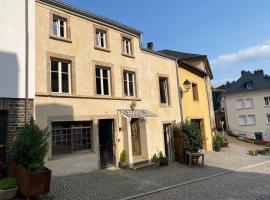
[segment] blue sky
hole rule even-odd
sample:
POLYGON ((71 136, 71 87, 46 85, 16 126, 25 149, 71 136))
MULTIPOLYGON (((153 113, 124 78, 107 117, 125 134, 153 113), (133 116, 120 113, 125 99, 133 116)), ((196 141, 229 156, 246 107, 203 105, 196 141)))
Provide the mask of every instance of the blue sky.
POLYGON ((269 0, 172 0, 161 1, 153 0, 138 0, 134 1, 120 0, 64 0, 68 3, 71 3, 79 7, 116 20, 140 30, 144 33, 143 38, 144 45, 149 41, 154 42, 155 50, 167 49, 208 55, 214 75, 213 86, 217 86, 229 80, 230 81, 239 78, 241 70, 248 70, 263 69, 266 73, 270 74, 270 2, 269 0))

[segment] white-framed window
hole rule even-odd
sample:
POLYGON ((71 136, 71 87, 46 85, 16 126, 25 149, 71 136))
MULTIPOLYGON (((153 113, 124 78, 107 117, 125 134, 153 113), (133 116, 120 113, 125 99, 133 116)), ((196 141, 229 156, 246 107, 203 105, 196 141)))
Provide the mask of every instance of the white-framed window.
POLYGON ((243 109, 244 107, 244 99, 238 99, 236 102, 237 106, 236 104, 237 108, 238 109, 243 109))
POLYGON ((111 70, 109 68, 100 66, 96 66, 96 93, 99 95, 111 95, 111 70))
POLYGON ((63 60, 52 59, 51 62, 51 92, 58 93, 71 93, 71 62, 69 61, 61 61, 63 60))
POLYGON ((67 19, 63 18, 59 16, 55 16, 54 14, 53 18, 53 22, 52 33, 56 36, 60 37, 67 38, 67 19))
POLYGON ((131 97, 136 95, 136 88, 135 73, 133 72, 128 71, 124 71, 123 73, 124 79, 124 92, 125 96, 131 96, 131 97))
POLYGON ((249 99, 245 99, 245 108, 253 108, 254 106, 253 98, 247 98, 249 99))
POLYGON ((246 89, 253 89, 253 83, 252 82, 248 82, 247 84, 246 82, 246 89))
POLYGON ((160 103, 163 104, 169 104, 169 96, 168 81, 167 77, 159 77, 159 81, 160 93, 160 103))
POLYGON ((132 55, 133 51, 132 53, 132 48, 131 39, 123 37, 123 48, 124 54, 132 55))
POLYGON ((270 96, 266 97, 264 97, 265 106, 270 106, 270 96))
POLYGON ((255 125, 256 123, 256 119, 255 115, 248 115, 247 118, 247 125, 255 125))
POLYGON ((267 123, 270 124, 270 113, 268 113, 267 116, 267 123))
POLYGON ((245 125, 247 124, 247 120, 245 115, 240 115, 239 118, 239 125, 242 125, 240 126, 245 125))
POLYGON ((107 36, 106 31, 98 29, 96 29, 96 46, 99 47, 103 48, 107 48, 107 36))

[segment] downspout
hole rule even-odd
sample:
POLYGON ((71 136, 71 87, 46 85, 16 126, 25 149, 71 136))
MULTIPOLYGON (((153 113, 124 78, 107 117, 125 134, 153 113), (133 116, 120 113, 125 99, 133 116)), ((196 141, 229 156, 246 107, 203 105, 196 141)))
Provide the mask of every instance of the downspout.
POLYGON ((181 117, 180 120, 182 122, 184 121, 183 116, 183 112, 182 99, 181 88, 180 84, 180 80, 178 70, 178 64, 180 68, 181 61, 180 59, 176 59, 176 67, 177 83, 177 87, 179 99, 180 116, 181 117))
POLYGON ((28 18, 28 0, 25 0, 25 43, 26 41, 25 48, 25 124, 29 123, 28 122, 28 104, 29 100, 28 99, 29 93, 28 88, 29 82, 28 78, 29 78, 28 72, 29 70, 28 66, 29 62, 28 58, 29 54, 29 35, 28 18))
POLYGON ((207 77, 209 76, 207 76, 203 79, 205 80, 206 92, 207 96, 208 108, 209 117, 211 130, 211 135, 213 136, 212 132, 213 126, 211 115, 210 107, 211 105, 209 97, 209 91, 207 77))

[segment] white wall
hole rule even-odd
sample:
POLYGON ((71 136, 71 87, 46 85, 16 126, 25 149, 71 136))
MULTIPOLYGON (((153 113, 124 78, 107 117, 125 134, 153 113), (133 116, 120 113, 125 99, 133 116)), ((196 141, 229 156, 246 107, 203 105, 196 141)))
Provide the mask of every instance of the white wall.
MULTIPOLYGON (((0 71, 0 97, 21 98, 25 98, 25 47, 26 43, 25 36, 25 0, 1 0, 0 3, 0 71)), ((29 98, 34 98, 35 86, 35 18, 35 0, 28 0, 29 4, 29 72, 29 98)))
POLYGON ((227 123, 231 131, 232 130, 237 130, 242 131, 247 133, 251 133, 258 132, 263 132, 264 134, 264 140, 266 140, 270 141, 270 124, 267 124, 267 114, 270 113, 270 107, 266 107, 264 104, 264 97, 266 96, 270 96, 270 90, 266 91, 252 92, 230 95, 225 97, 226 114, 227 118, 227 123), (240 126, 239 123, 239 118, 238 120, 239 115, 252 115, 255 114, 256 120, 256 124, 254 125, 250 125, 240 126), (237 109, 236 104, 237 99, 247 99, 249 98, 253 98, 254 106, 252 109, 237 109))

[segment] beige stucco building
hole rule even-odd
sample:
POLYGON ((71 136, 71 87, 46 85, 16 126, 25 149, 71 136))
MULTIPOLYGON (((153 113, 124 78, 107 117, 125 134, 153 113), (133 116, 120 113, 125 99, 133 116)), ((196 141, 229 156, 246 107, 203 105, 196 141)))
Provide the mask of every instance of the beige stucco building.
POLYGON ((172 158, 173 154, 167 149, 170 138, 168 131, 168 127, 173 120, 180 121, 180 111, 178 93, 176 59, 142 48, 140 39, 141 32, 116 22, 103 18, 56 1, 42 0, 36 2, 36 82, 35 115, 37 123, 42 127, 49 127, 52 133, 50 141, 50 148, 45 164, 52 169, 54 175, 64 175, 74 173, 87 172, 104 167, 117 164, 122 150, 126 150, 128 154, 128 161, 131 167, 138 162, 150 160, 153 154, 162 151, 172 158))

